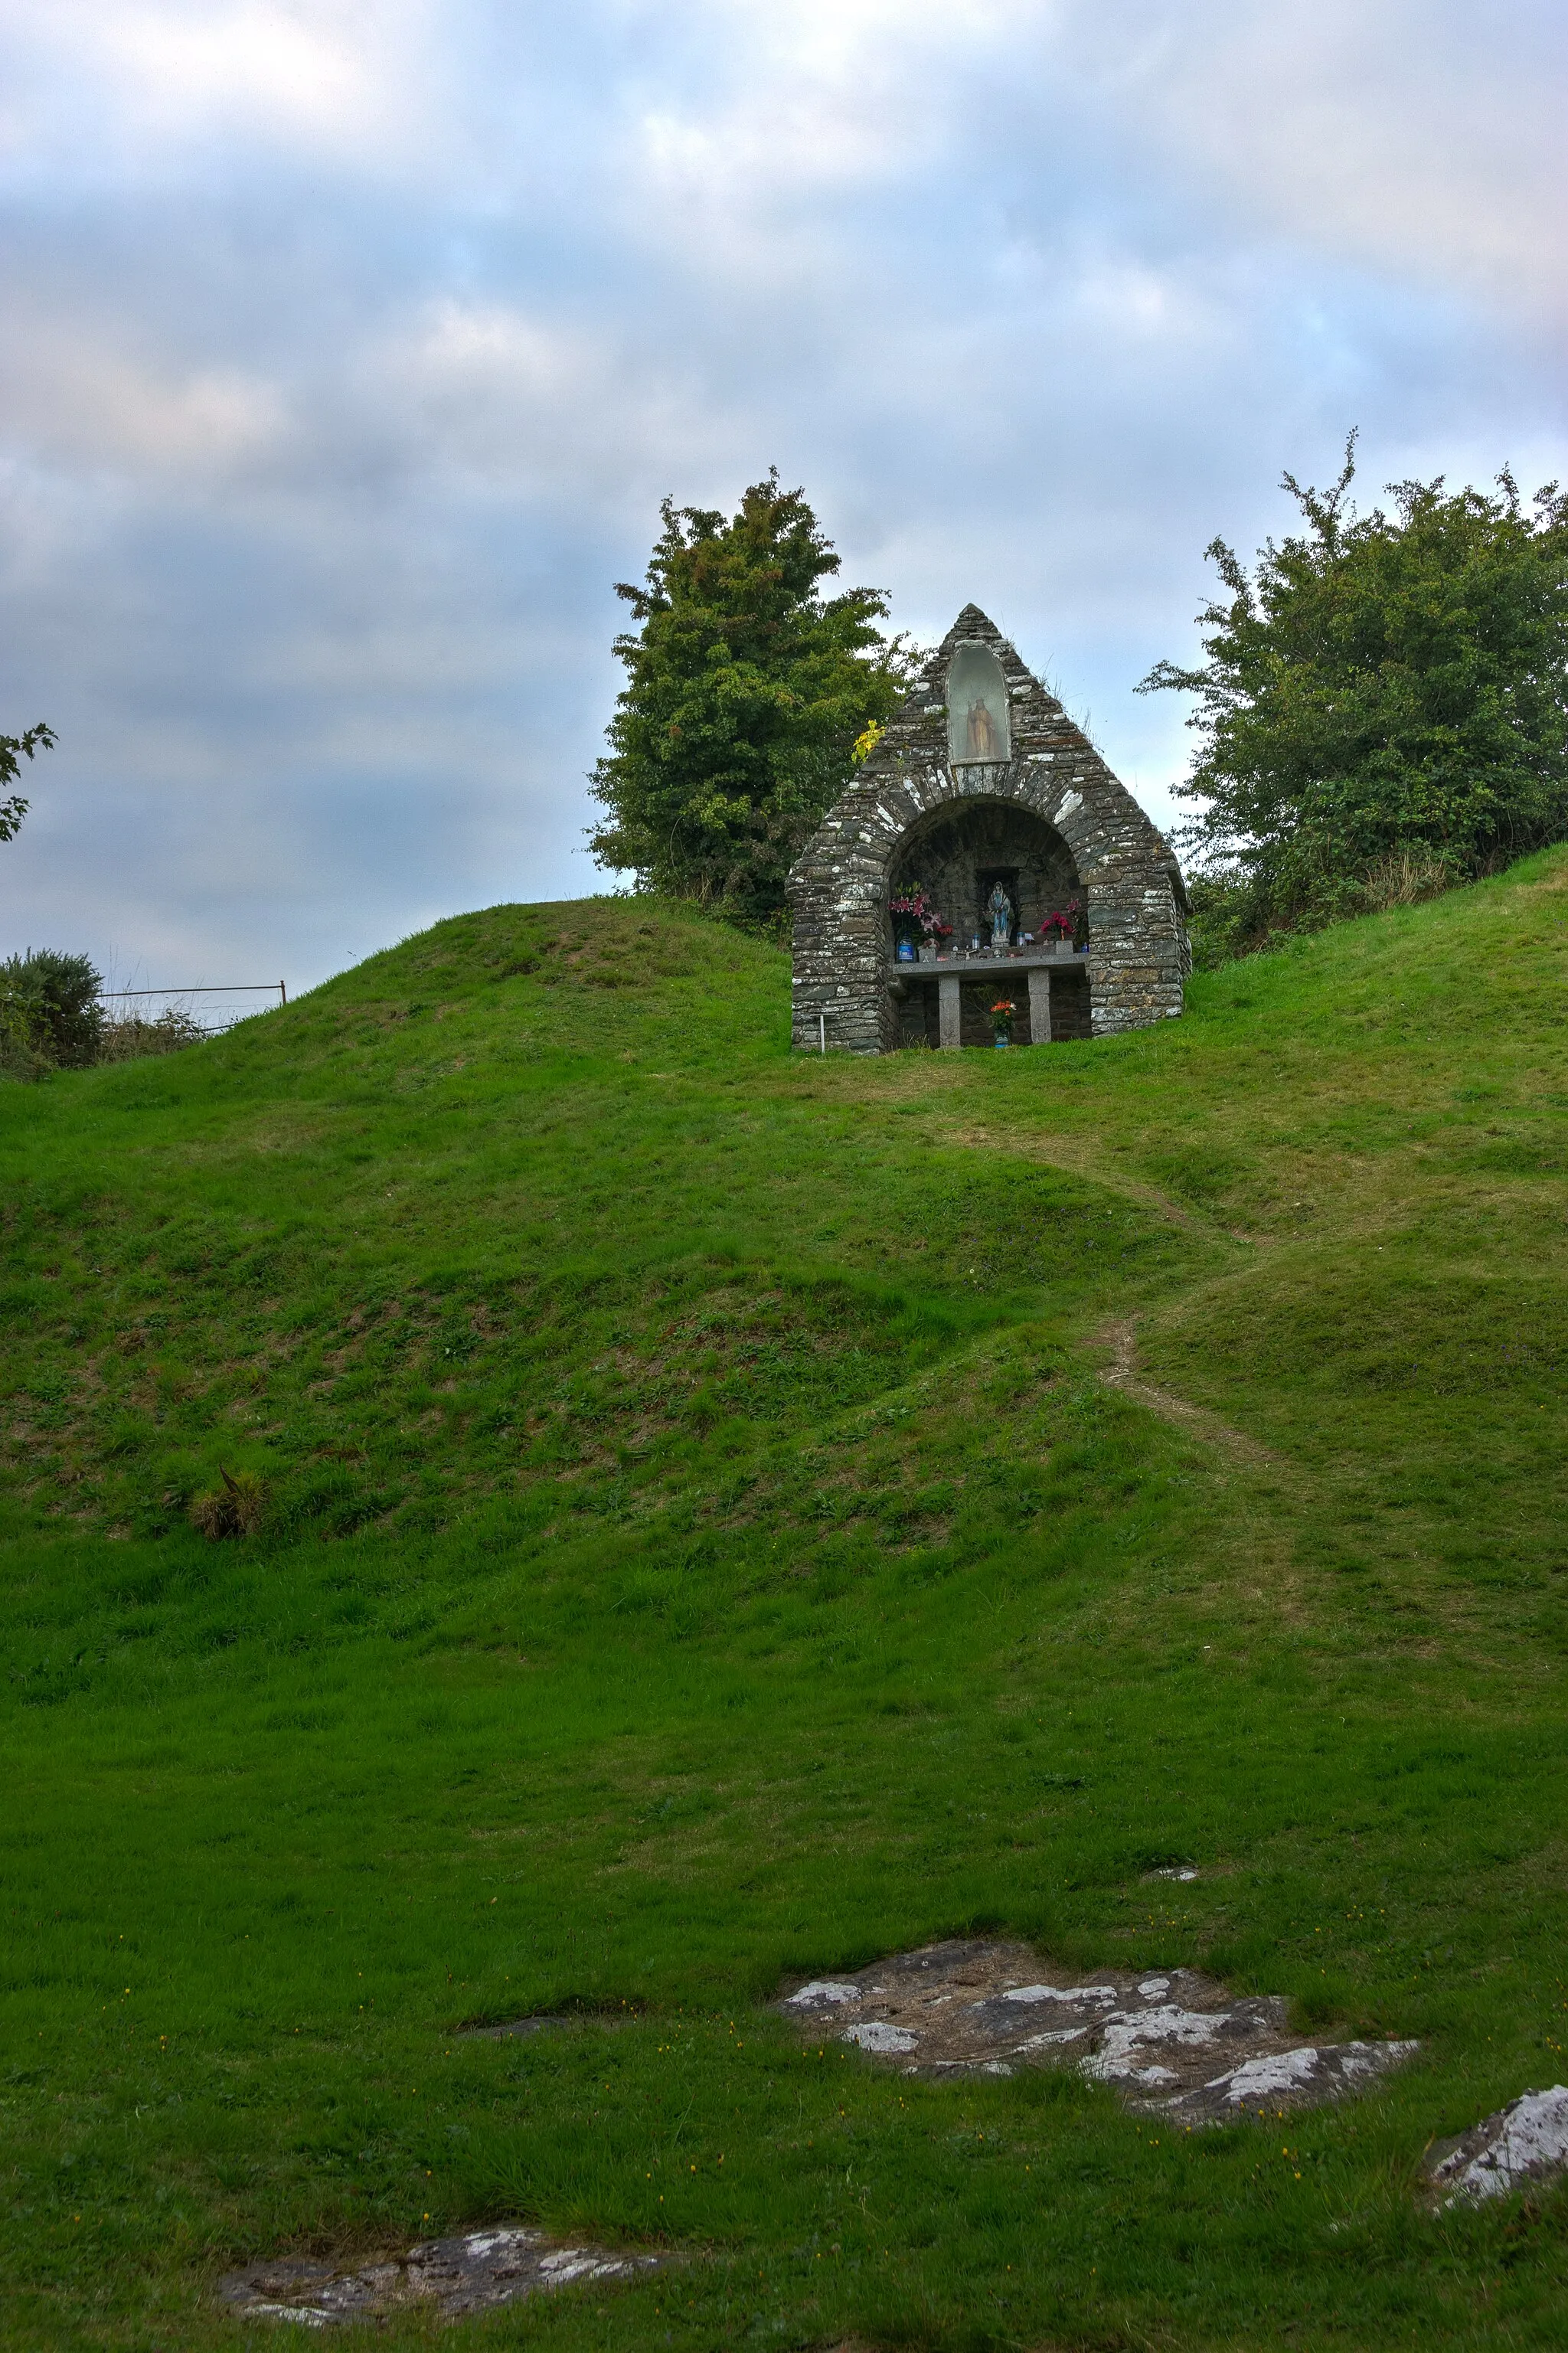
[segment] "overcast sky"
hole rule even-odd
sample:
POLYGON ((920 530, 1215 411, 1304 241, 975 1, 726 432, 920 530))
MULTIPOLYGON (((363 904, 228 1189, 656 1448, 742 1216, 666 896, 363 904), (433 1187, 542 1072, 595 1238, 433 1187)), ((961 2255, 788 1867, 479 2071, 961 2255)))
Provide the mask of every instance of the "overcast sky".
POLYGON ((930 638, 973 598, 1056 686, 1162 823, 1187 758, 1181 702, 1132 691, 1153 659, 1191 651, 1215 532, 1249 552, 1289 520, 1279 471, 1328 480, 1355 424, 1364 494, 1410 473, 1487 481, 1507 459, 1527 489, 1568 470, 1567 9, 1538 0, 0 0, 0 732, 48 720, 60 745, 29 772, 33 813, 0 860, 0 953, 29 944, 87 950, 122 982, 311 981, 447 913, 604 887, 582 846, 589 769, 616 688, 615 579, 641 575, 661 497, 726 508, 773 463, 806 491, 844 557, 843 582, 886 588, 899 625, 930 638))

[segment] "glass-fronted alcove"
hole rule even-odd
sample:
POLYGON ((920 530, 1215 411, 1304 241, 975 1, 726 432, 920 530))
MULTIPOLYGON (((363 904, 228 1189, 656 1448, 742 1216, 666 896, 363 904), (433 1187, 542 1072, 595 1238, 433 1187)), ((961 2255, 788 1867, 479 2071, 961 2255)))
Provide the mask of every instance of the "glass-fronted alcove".
POLYGON ((978 641, 964 641, 955 649, 947 680, 949 754, 952 765, 1002 763, 1011 758, 1011 725, 1007 686, 1000 661, 991 648, 978 641))

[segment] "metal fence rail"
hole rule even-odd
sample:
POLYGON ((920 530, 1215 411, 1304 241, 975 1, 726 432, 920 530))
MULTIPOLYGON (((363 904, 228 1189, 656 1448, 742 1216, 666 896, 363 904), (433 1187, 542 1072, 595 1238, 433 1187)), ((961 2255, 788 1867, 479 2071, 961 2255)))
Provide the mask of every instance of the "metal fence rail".
POLYGON ((287 1005, 286 983, 279 981, 266 984, 199 986, 183 988, 175 987, 99 991, 102 998, 157 997, 168 998, 234 993, 255 993, 279 991, 281 1004, 287 1005))
POLYGON ((207 1035, 216 1034, 244 1016, 242 1010, 235 1012, 229 1022, 199 1020, 195 1008, 199 1000, 237 994, 277 994, 281 1007, 288 1004, 286 982, 280 980, 263 984, 217 984, 203 987, 100 990, 100 1000, 106 1004, 133 1000, 159 1000, 161 1011, 178 1010, 207 1035))

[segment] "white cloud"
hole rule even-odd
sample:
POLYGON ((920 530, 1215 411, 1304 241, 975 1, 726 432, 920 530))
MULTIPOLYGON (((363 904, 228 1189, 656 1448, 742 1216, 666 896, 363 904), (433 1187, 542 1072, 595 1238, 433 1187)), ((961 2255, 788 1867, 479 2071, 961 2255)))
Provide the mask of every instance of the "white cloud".
POLYGON ((278 386, 233 364, 180 367, 171 355, 139 348, 110 321, 87 317, 52 319, 15 298, 8 305, 8 332, 0 349, 0 437, 37 461, 68 473, 75 470, 124 471, 187 490, 231 477, 279 450, 289 430, 286 406, 278 386))
POLYGON ((1235 227, 1251 226, 1394 274, 1412 272, 1523 322, 1568 327, 1568 143, 1561 134, 1568 63, 1568 16, 1546 0, 1502 0, 1482 10, 1438 0, 1291 0, 1265 7, 1236 0, 1076 0, 1068 53, 1087 93, 1120 129, 1123 151, 1146 139, 1222 205, 1235 227))
POLYGON ((706 12, 701 49, 710 71, 689 87, 667 89, 648 103, 639 121, 646 179, 673 202, 754 205, 805 193, 839 192, 930 164, 932 141, 942 142, 948 109, 943 99, 956 47, 970 63, 994 50, 1012 10, 976 5, 959 20, 931 0, 848 0, 840 7, 823 0, 786 0, 786 5, 715 6, 706 12))
POLYGON ((628 496, 647 501, 650 479, 672 485, 691 470, 747 461, 745 426, 716 415, 695 370, 633 320, 605 317, 593 323, 551 316, 545 304, 441 295, 364 346, 353 362, 353 399, 401 450, 403 470, 575 519, 621 511, 628 496))
POLYGON ((5 0, 0 6, 0 50, 11 95, 0 113, 0 152, 14 162, 49 160, 68 172, 100 160, 77 149, 88 125, 119 167, 176 163, 170 150, 234 135, 368 158, 381 142, 403 143, 429 102, 431 0, 54 0, 44 9, 30 0, 5 0))

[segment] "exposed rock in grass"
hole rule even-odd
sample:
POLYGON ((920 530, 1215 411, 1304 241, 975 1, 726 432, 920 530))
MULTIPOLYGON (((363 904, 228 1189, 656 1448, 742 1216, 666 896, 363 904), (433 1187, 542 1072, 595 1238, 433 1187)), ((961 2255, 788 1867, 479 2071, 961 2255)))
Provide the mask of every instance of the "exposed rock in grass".
POLYGON ((1501 2196, 1550 2178, 1568 2164, 1568 2087, 1558 2084, 1542 2092, 1528 2092, 1458 2137, 1437 2145, 1428 2157, 1427 2172, 1434 2184, 1448 2192, 1445 2204, 1477 2201, 1501 2196))
POLYGON ((520 2300, 531 2295, 583 2282, 605 2282, 636 2277, 656 2267, 661 2259, 651 2254, 616 2254, 591 2246, 552 2244, 542 2232, 519 2227, 500 2227, 420 2243, 404 2253, 344 2272, 325 2263, 289 2259, 255 2264, 225 2276, 219 2286, 225 2300, 246 2316, 318 2327, 376 2318, 423 2308, 454 2320, 520 2300))
POLYGON ((1341 2096, 1411 2056, 1415 2042, 1300 2043, 1292 2034, 1283 1997, 1233 1998, 1218 1982, 1185 1968, 1141 1976, 1109 1970, 1078 1984, 1042 1968, 1031 1947, 1019 1944, 951 1941, 883 1961, 851 1977, 807 1981, 783 2000, 784 2013, 875 2055, 900 2060, 909 2074, 1010 2073, 1020 2065, 1076 2064, 1087 2076, 1113 2084, 1130 2105, 1194 2125, 1319 2105, 1341 2096))

